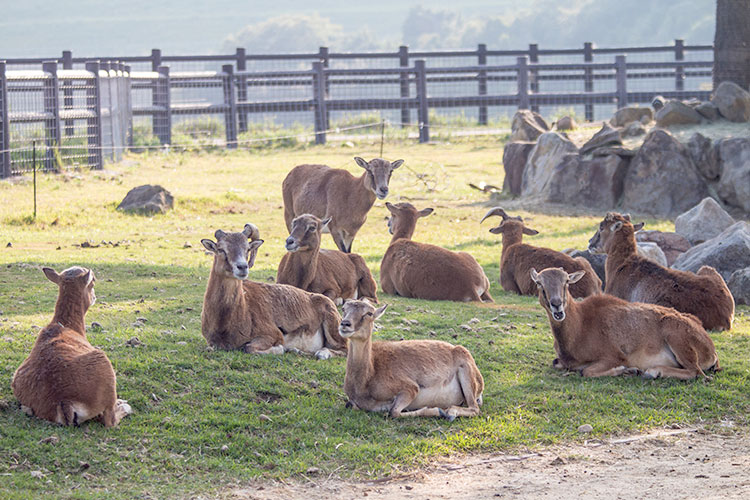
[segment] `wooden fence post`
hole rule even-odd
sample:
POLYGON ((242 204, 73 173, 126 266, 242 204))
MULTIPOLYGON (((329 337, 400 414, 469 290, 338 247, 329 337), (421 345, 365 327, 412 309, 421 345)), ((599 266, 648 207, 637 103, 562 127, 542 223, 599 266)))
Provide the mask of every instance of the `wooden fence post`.
POLYGON ((103 165, 102 136, 101 104, 100 97, 101 83, 99 71, 100 71, 100 61, 91 61, 85 63, 85 69, 93 74, 93 79, 90 85, 86 85, 86 105, 89 110, 93 111, 95 117, 87 119, 88 157, 88 164, 93 169, 101 169, 103 165))
MULTIPOLYGON (((329 68, 329 60, 330 60, 328 47, 319 47, 319 59, 323 64, 323 68, 325 69, 329 68)), ((327 75, 324 70, 322 74, 324 83, 325 95, 326 99, 330 94, 330 83, 328 80, 327 75)), ((330 112, 326 109, 325 115, 324 128, 326 130, 330 129, 330 112)))
POLYGON ((124 70, 126 77, 124 81, 125 89, 125 108, 127 128, 126 132, 127 136, 126 144, 130 149, 133 145, 133 121, 132 98, 132 90, 131 69, 131 65, 124 65, 124 70))
POLYGON ((429 111, 426 81, 426 75, 425 60, 415 60, 416 89, 418 104, 419 143, 426 143, 430 141, 429 132, 429 111))
MULTIPOLYGON (((593 73, 591 69, 587 67, 584 71, 584 91, 588 93, 593 92, 594 86, 593 73)), ((593 47, 591 42, 584 42, 584 62, 589 63, 593 62, 593 47)), ((594 105, 588 102, 585 106, 585 120, 591 122, 594 118, 594 105)))
POLYGON ((0 178, 6 178, 11 176, 12 172, 11 166, 10 143, 10 127, 8 99, 7 79, 6 72, 6 61, 0 61, 0 178))
MULTIPOLYGON (((69 110, 73 108, 73 97, 72 80, 63 79, 61 84, 63 89, 64 103, 64 109, 69 110)), ((62 66, 64 70, 68 70, 73 69, 72 52, 68 50, 64 50, 62 53, 62 66)), ((65 120, 65 127, 64 131, 66 136, 70 136, 74 135, 74 120, 65 120)))
POLYGON ((627 76, 626 59, 625 55, 617 55, 615 59, 616 73, 616 85, 617 107, 619 109, 628 106, 627 87, 627 76))
POLYGON ((229 64, 221 66, 224 73, 224 83, 223 87, 224 93, 224 103, 228 108, 225 114, 225 126, 227 147, 230 149, 237 149, 237 119, 236 121, 237 112, 236 101, 234 91, 234 82, 233 65, 229 64))
MULTIPOLYGON (((683 66, 677 66, 675 69, 675 90, 680 91, 684 91, 685 74, 683 66)), ((680 39, 675 39, 675 61, 684 61, 684 40, 680 39)))
MULTIPOLYGON (((478 73, 478 95, 480 96, 487 95, 487 72, 481 69, 478 73)), ((477 50, 478 66, 486 66, 487 62, 487 48, 486 44, 478 44, 477 50)), ((480 105, 478 112, 478 125, 487 125, 488 121, 488 111, 486 105, 480 105)))
MULTIPOLYGON (((539 93, 539 89, 538 70, 534 69, 531 69, 528 74, 530 92, 534 94, 539 93)), ((538 44, 529 44, 529 55, 528 62, 535 64, 539 62, 538 49, 538 44)), ((535 104, 531 106, 531 110, 535 112, 539 112, 539 106, 535 104)))
POLYGON ((157 111, 154 117, 154 132, 160 140, 160 144, 171 144, 171 94, 170 84, 169 67, 162 65, 157 68, 159 75, 155 87, 155 91, 158 99, 156 105, 164 108, 163 112, 157 111))
MULTIPOLYGON (((410 94, 409 81, 409 74, 404 72, 400 73, 400 97, 403 99, 408 99, 410 94)), ((409 67, 409 51, 408 46, 402 46, 399 47, 399 65, 401 68, 405 68, 409 67)), ((401 107, 401 122, 403 127, 410 123, 411 111, 407 104, 403 104, 401 107)))
POLYGON ((325 95, 325 78, 324 74, 325 70, 322 61, 315 61, 312 66, 313 72, 313 96, 315 119, 315 140, 316 144, 326 144, 326 119, 327 109, 325 95))
MULTIPOLYGON (((237 102, 246 102, 248 97, 247 80, 246 76, 237 76, 237 102)), ((244 72, 247 68, 246 49, 238 47, 236 50, 236 66, 237 72, 244 72)), ((248 115, 245 111, 238 114, 238 124, 240 133, 247 132, 248 128, 248 115)))
POLYGON ((529 91, 528 87, 529 83, 528 64, 527 57, 522 56, 517 58, 517 84, 518 106, 519 109, 529 109, 530 105, 529 91))
POLYGON ((47 61, 42 64, 43 71, 50 75, 44 82, 44 110, 49 116, 45 121, 45 139, 46 149, 44 161, 44 169, 48 171, 51 170, 57 170, 55 155, 55 150, 61 146, 61 134, 59 108, 59 82, 57 76, 58 61, 47 61))

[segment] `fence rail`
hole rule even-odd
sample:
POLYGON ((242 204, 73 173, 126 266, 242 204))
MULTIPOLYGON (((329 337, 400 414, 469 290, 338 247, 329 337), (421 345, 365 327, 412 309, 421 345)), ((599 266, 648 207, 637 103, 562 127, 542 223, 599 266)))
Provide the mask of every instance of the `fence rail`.
POLYGON ((647 47, 597 48, 587 42, 582 49, 539 49, 535 44, 524 50, 507 51, 489 50, 482 44, 470 51, 409 52, 407 46, 390 53, 332 53, 322 46, 317 53, 264 55, 246 54, 243 48, 230 55, 190 56, 164 56, 155 48, 150 56, 107 58, 75 58, 66 50, 60 60, 10 59, 0 63, 0 176, 5 177, 30 169, 29 155, 31 140, 44 141, 44 168, 52 171, 70 163, 100 169, 104 158, 117 159, 122 150, 133 145, 133 120, 149 120, 151 133, 162 144, 171 144, 175 122, 198 116, 218 116, 229 148, 238 147, 238 135, 248 131, 250 123, 263 116, 309 116, 316 143, 325 143, 333 115, 372 110, 391 114, 398 125, 418 127, 420 142, 430 141, 430 113, 440 110, 472 110, 478 125, 487 125, 494 108, 539 110, 543 106, 583 106, 585 118, 592 121, 597 106, 614 108, 650 102, 656 93, 668 98, 709 98, 713 59, 699 60, 685 54, 704 55, 713 50, 711 46, 688 46, 678 39, 673 46, 647 47), (222 64, 218 69, 194 68, 177 72, 186 64, 222 64), (638 60, 642 54, 667 54, 668 60, 638 60), (387 67, 373 67, 362 62, 374 60, 388 61, 387 67), (294 62, 293 68, 269 67, 267 63, 275 63, 294 62), (559 62, 554 57, 582 57, 583 61, 559 62), (29 69, 28 65, 41 65, 41 69, 29 69))

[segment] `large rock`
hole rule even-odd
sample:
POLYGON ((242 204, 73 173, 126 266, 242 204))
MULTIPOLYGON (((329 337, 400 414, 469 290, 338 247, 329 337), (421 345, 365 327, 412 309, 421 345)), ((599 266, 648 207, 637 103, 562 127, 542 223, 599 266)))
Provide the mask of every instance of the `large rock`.
POLYGON ((619 130, 614 128, 606 122, 604 122, 602 128, 587 142, 581 147, 580 154, 584 155, 600 147, 618 145, 622 145, 622 139, 619 130))
POLYGON ((729 280, 730 276, 736 271, 750 266, 750 223, 741 221, 734 224, 712 239, 693 247, 678 258, 672 267, 676 269, 695 272, 703 265, 713 266, 725 280, 729 280))
POLYGON ((669 100, 663 108, 659 109, 656 114, 656 122, 658 127, 668 127, 674 125, 680 125, 699 124, 702 120, 702 116, 696 110, 689 106, 678 100, 669 100))
POLYGON ((711 102, 703 102, 694 108, 700 115, 711 121, 719 120, 720 116, 717 106, 711 102))
POLYGON ((617 110, 610 121, 611 124, 616 127, 622 127, 632 122, 641 122, 644 116, 650 121, 653 119, 653 112, 650 108, 632 107, 626 107, 617 110))
POLYGON ((524 170, 529 154, 536 144, 532 142, 510 142, 505 145, 503 153, 503 165, 505 173, 503 187, 503 191, 509 192, 515 195, 521 195, 521 183, 524 170))
POLYGON ((697 205, 679 216, 675 220, 675 232, 683 236, 693 245, 699 244, 715 237, 735 222, 733 218, 712 198, 706 197, 697 205))
POLYGON ((556 129, 560 131, 574 130, 578 128, 576 121, 572 117, 568 116, 564 116, 557 120, 555 124, 556 129))
POLYGON ((743 304, 750 305, 750 267, 734 271, 727 282, 727 285, 734 298, 736 304, 743 304))
POLYGON ((569 139, 555 132, 548 132, 541 135, 529 155, 522 177, 521 194, 525 196, 536 195, 543 193, 556 167, 561 164, 565 156, 577 153, 577 148, 569 139))
POLYGON ((718 146, 721 169, 720 178, 717 188, 717 192, 720 198, 729 205, 740 208, 746 212, 750 213, 750 139, 746 138, 723 139, 718 146))
POLYGON ((666 257, 667 265, 670 266, 674 263, 678 256, 690 249, 691 245, 689 241, 683 236, 673 232, 665 232, 654 230, 642 230, 635 233, 636 242, 651 242, 657 244, 666 257))
POLYGON ((734 122, 745 122, 750 121, 750 94, 735 83, 727 81, 723 81, 716 89, 712 98, 712 101, 716 106, 723 117, 734 122))
POLYGON ((662 216, 671 216, 682 212, 694 206, 707 196, 708 192, 705 181, 698 172, 685 146, 665 130, 657 129, 650 132, 635 157, 631 161, 623 185, 622 205, 625 209, 662 216))
POLYGON ((652 242, 637 242, 637 250, 638 254, 651 260, 665 267, 667 266, 667 259, 664 253, 661 249, 656 243, 652 242))
POLYGON ((587 159, 580 155, 570 155, 564 156, 562 162, 553 170, 550 180, 546 186, 546 201, 586 206, 592 208, 610 209, 615 207, 622 193, 623 180, 627 170, 629 160, 613 154, 587 159))
POLYGON ((146 214, 164 213, 168 210, 173 208, 173 196, 165 189, 158 185, 143 185, 132 189, 118 206, 117 209, 122 211, 146 214))
POLYGON ((537 113, 527 110, 518 110, 513 118, 511 125, 511 134, 510 141, 534 141, 542 134, 550 130, 550 128, 541 116, 537 113))
POLYGON ((573 257, 573 258, 581 256, 589 262, 602 283, 602 289, 605 285, 605 274, 606 254, 598 254, 592 253, 588 250, 582 250, 570 249, 562 251, 573 257))
POLYGON ((701 174, 706 178, 710 180, 716 180, 719 176, 720 170, 720 166, 718 150, 713 144, 712 140, 697 132, 690 137, 687 146, 691 158, 701 174))

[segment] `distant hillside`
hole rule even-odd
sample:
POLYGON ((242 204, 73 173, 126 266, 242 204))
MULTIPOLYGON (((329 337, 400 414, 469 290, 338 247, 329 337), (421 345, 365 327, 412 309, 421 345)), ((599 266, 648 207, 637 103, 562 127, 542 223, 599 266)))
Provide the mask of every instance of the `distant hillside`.
POLYGON ((324 44, 337 51, 394 50, 398 45, 407 44, 413 49, 465 48, 486 42, 490 48, 521 48, 536 42, 542 47, 580 47, 584 41, 593 41, 599 46, 667 44, 676 38, 683 38, 689 43, 711 43, 713 38, 715 6, 712 0, 673 0, 668 2, 648 0, 529 0, 523 3, 513 0, 478 1, 431 0, 426 8, 418 2, 393 0, 342 3, 338 0, 286 0, 265 3, 230 0, 199 1, 193 0, 146 1, 142 0, 103 2, 95 0, 27 0, 15 2, 5 1, 0 7, 0 58, 58 56, 63 49, 72 49, 75 54, 97 56, 148 53, 154 46, 172 54, 232 52, 236 46, 244 46, 251 52, 309 52, 324 44))

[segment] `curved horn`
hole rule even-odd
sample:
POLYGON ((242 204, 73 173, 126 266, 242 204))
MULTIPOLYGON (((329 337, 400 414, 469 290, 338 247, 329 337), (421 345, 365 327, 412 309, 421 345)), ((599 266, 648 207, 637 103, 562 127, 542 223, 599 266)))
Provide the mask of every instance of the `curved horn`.
POLYGON ((502 217, 504 221, 505 220, 509 217, 502 208, 498 207, 494 207, 487 212, 482 219, 481 218, 480 224, 486 219, 491 216, 498 215, 502 217))
POLYGON ((242 232, 242 233, 252 241, 260 239, 260 233, 258 227, 250 223, 246 223, 242 232))

